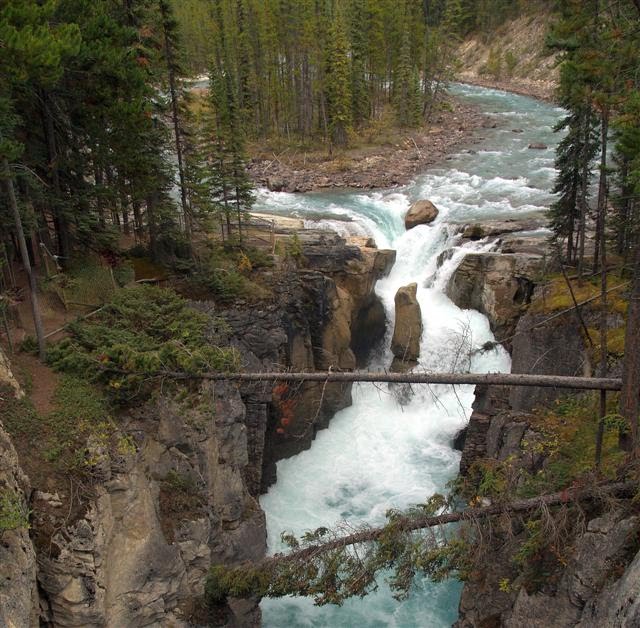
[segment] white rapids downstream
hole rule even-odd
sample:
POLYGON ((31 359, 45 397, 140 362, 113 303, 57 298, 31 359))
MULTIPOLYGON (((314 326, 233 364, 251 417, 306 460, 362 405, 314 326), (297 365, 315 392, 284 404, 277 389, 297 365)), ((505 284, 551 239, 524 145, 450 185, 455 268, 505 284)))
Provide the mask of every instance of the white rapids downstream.
MULTIPOLYGON (((551 130, 563 110, 522 96, 481 88, 454 85, 453 94, 480 107, 497 121, 496 129, 482 129, 482 141, 424 173, 408 186, 387 191, 291 194, 260 191, 256 211, 298 217, 310 227, 329 228, 343 234, 372 236, 380 248, 394 248, 398 257, 391 274, 375 287, 385 306, 388 319, 386 351, 374 358, 369 368, 388 367, 391 361, 389 343, 394 317, 394 295, 399 287, 417 281, 424 326, 419 368, 434 371, 509 372, 511 359, 503 349, 468 358, 469 350, 493 339, 487 319, 477 312, 460 310, 443 294, 448 280, 466 253, 491 246, 481 241, 460 246, 454 224, 539 216, 549 206, 555 171, 553 165, 556 137, 551 130), (411 202, 423 198, 432 200, 441 211, 434 223, 405 232, 403 218, 411 202), (454 255, 438 269, 436 261, 441 252, 454 248, 454 255), (548 150, 530 150, 529 143, 546 143, 548 150)), ((260 500, 267 517, 269 553, 282 550, 281 531, 300 533, 341 522, 377 524, 383 522, 386 510, 423 502, 434 492, 441 492, 457 472, 460 454, 452 449, 453 436, 469 421, 474 387, 415 387, 410 404, 400 407, 384 385, 356 384, 353 390, 353 405, 335 415, 328 429, 319 432, 310 450, 277 463, 277 482, 260 500)), ((288 598, 262 601, 263 625, 269 628, 325 627, 371 628, 375 627, 438 628, 452 625, 456 618, 461 585, 453 580, 439 585, 418 577, 408 600, 397 603, 381 579, 379 591, 363 599, 349 600, 342 606, 315 607, 309 599, 288 598)))

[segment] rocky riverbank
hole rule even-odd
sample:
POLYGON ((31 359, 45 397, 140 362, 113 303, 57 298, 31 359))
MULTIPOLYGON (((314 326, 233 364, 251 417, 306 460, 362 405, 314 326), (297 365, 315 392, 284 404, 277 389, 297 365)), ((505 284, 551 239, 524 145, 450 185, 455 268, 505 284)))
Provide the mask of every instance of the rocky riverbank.
POLYGON ((523 77, 495 78, 479 75, 474 72, 466 71, 458 74, 457 78, 460 82, 478 86, 506 91, 521 95, 530 97, 553 104, 556 103, 556 96, 557 84, 555 80, 533 79, 523 77))
POLYGON ((406 183, 413 177, 444 158, 455 149, 472 141, 473 133, 492 122, 475 108, 447 96, 439 105, 430 124, 420 129, 393 130, 386 141, 374 141, 365 146, 351 148, 329 155, 326 150, 287 150, 279 154, 274 152, 255 151, 248 170, 255 182, 274 191, 303 192, 331 188, 349 188, 362 189, 389 188, 406 183))

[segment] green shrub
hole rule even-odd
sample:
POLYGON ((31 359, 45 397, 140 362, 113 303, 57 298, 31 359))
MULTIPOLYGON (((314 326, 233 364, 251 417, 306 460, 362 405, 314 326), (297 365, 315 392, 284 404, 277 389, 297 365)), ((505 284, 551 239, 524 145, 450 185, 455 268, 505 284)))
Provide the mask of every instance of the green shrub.
POLYGON ((135 281, 135 269, 131 261, 126 260, 114 268, 113 271, 114 277, 118 285, 121 287, 127 286, 135 281))
POLYGON ((35 355, 38 353, 38 344, 36 338, 32 335, 26 335, 20 344, 20 351, 30 354, 35 355))
POLYGON ((29 512, 21 496, 12 490, 5 489, 0 492, 0 537, 7 531, 29 528, 29 512))
POLYGON ((286 257, 295 260, 296 262, 300 262, 304 260, 304 254, 302 244, 297 233, 295 233, 286 241, 286 257))
POLYGON ((483 65, 480 69, 480 74, 489 75, 495 79, 499 79, 502 74, 502 58, 500 52, 492 48, 489 53, 486 64, 483 65))
POLYGON ((514 71, 519 62, 518 58, 515 55, 510 49, 505 54, 505 62, 507 74, 509 77, 513 76, 514 71))
POLYGON ((136 286, 119 291, 112 302, 93 318, 69 326, 70 337, 50 347, 47 360, 54 369, 85 377, 90 377, 106 383, 113 398, 120 402, 125 402, 140 394, 148 393, 150 389, 149 376, 168 372, 191 373, 235 370, 239 367, 237 353, 233 348, 216 346, 208 333, 211 326, 210 317, 190 307, 187 302, 173 291, 150 286, 136 286))

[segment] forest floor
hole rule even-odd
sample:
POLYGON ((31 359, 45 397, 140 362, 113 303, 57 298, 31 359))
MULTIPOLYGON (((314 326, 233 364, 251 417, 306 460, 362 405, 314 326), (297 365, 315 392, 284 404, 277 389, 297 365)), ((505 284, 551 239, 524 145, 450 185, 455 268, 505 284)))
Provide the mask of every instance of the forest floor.
POLYGON ((328 146, 276 145, 263 142, 249 146, 249 153, 252 157, 249 169, 255 183, 275 191, 304 192, 329 188, 344 188, 365 189, 388 188, 407 183, 417 174, 442 160, 457 148, 474 143, 473 135, 481 128, 495 124, 475 108, 447 96, 433 116, 431 123, 419 129, 399 129, 383 119, 378 127, 365 130, 353 138, 350 148, 329 153, 328 146))

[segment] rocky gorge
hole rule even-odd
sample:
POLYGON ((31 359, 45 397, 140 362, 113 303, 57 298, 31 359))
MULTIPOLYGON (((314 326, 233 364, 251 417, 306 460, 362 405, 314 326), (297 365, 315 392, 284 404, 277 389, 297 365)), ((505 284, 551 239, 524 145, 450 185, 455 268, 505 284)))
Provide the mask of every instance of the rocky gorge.
MULTIPOLYGON (((305 384, 301 387, 218 384, 194 385, 178 396, 162 390, 152 400, 124 415, 122 428, 133 440, 115 457, 97 455, 95 469, 100 478, 82 512, 69 513, 71 487, 54 491, 31 485, 9 438, 0 437, 0 485, 19 497, 19 513, 31 512, 31 534, 23 527, 4 533, 0 545, 1 619, 11 626, 36 625, 37 619, 50 626, 156 625, 195 626, 210 622, 201 604, 205 574, 212 563, 235 563, 265 555, 265 520, 257 498, 275 479, 275 463, 309 447, 317 431, 327 425, 333 414, 351 404, 351 388, 343 385, 305 384)), ((207 302, 192 303, 195 308, 225 322, 222 332, 229 344, 237 348, 245 370, 347 370, 367 364, 368 354, 385 336, 385 310, 374 287, 392 268, 396 252, 377 248, 367 239, 357 245, 327 230, 308 229, 299 231, 301 267, 289 266, 271 276, 272 301, 257 305, 241 301, 223 310, 207 302)), ((456 244, 488 242, 491 251, 468 250, 447 283, 445 292, 464 311, 474 310, 485 315, 497 339, 510 349, 514 372, 568 374, 589 373, 593 359, 572 316, 545 325, 543 276, 552 266, 540 235, 526 235, 541 225, 526 221, 466 220, 453 228, 456 244)), ((634 571, 619 562, 629 557, 636 516, 621 511, 608 518, 593 516, 578 543, 584 557, 596 550, 603 558, 591 574, 573 562, 554 587, 536 592, 520 586, 498 540, 487 556, 487 571, 465 585, 460 606, 460 626, 526 625, 533 608, 549 626, 557 615, 573 626, 579 621, 618 621, 607 614, 634 618, 634 571)), ((555 401, 558 392, 479 389, 462 447, 461 471, 466 474, 480 459, 516 459, 524 468, 544 465, 543 455, 532 456, 526 445, 541 440, 531 416, 536 406, 555 401)), ((414 341, 423 340, 434 311, 420 307, 418 295, 428 282, 412 274, 395 293, 395 358, 424 357, 414 341)), ((230 600, 216 611, 215 622, 230 626, 253 626, 261 621, 257 600, 230 600)), ((438 235, 443 227, 437 222, 409 230, 407 249, 413 254, 422 235, 438 235)), ((457 252, 447 249, 438 254, 440 267, 457 252)), ((14 396, 15 384, 4 367, 4 378, 13 388, 2 394, 14 396)))
MULTIPOLYGON (((209 566, 263 558, 266 539, 264 517, 256 498, 275 478, 275 462, 309 447, 315 435, 339 409, 350 404, 350 385, 309 383, 295 390, 263 384, 203 383, 178 394, 159 391, 146 404, 129 410, 120 419, 120 429, 132 442, 116 456, 98 452, 93 472, 97 479, 76 513, 72 484, 53 492, 31 484, 19 460, 30 456, 23 448, 19 457, 9 436, 0 427, 0 488, 26 520, 3 533, 0 548, 0 623, 5 626, 185 626, 208 625, 212 617, 207 617, 201 600, 209 566)), ((238 349, 245 370, 352 370, 373 346, 371 340, 384 337, 385 316, 374 292, 375 282, 391 270, 395 252, 350 244, 333 233, 307 231, 301 234, 304 269, 291 268, 274 277, 275 300, 254 311, 239 305, 222 311, 203 301, 192 306, 225 322, 227 342, 238 349)), ((216 624, 234 626, 258 625, 261 619, 256 600, 230 600, 214 619, 216 624)), ((24 396, 3 353, 0 372, 4 396, 24 396)))

